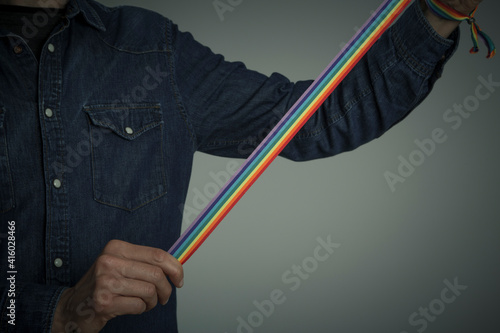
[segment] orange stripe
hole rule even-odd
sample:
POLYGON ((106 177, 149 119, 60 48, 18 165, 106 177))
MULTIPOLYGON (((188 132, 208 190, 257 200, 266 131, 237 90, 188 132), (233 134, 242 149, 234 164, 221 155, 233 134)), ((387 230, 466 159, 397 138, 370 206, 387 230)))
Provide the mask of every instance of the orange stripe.
POLYGON ((261 162, 260 167, 253 171, 253 175, 240 185, 241 187, 233 195, 233 199, 228 202, 217 214, 203 234, 197 241, 192 244, 188 251, 184 253, 181 259, 182 264, 187 261, 219 224, 228 213, 273 161, 296 134, 317 110, 331 93, 342 81, 352 69, 366 53, 391 23, 395 20, 406 6, 401 6, 394 11, 392 16, 387 17, 385 21, 380 25, 362 49, 358 50, 353 58, 349 59, 349 61, 336 78, 332 83, 322 94, 319 99, 317 98, 315 103, 309 106, 305 115, 298 122, 294 124, 292 129, 272 151, 268 152, 269 155, 261 162))

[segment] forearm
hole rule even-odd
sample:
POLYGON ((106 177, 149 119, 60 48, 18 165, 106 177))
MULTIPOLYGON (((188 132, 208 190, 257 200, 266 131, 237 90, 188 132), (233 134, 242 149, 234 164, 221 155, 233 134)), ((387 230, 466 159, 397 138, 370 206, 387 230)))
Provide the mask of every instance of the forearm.
POLYGON ((352 150, 380 136, 407 116, 409 112, 416 108, 430 92, 435 82, 441 75, 444 65, 456 49, 458 38, 458 31, 452 32, 450 40, 439 35, 429 23, 416 2, 408 10, 389 31, 385 33, 366 55, 284 150, 283 155, 294 160, 306 160, 333 155, 352 150))
MULTIPOLYGON (((438 34, 430 24, 416 1, 390 30, 386 32, 325 102, 283 151, 281 155, 292 160, 307 160, 330 156, 353 149, 381 135, 396 123, 400 121, 426 97, 434 83, 441 74, 444 65, 456 48, 457 30, 447 39, 438 34)), ((268 77, 246 69, 242 64, 225 62, 223 58, 213 54, 207 49, 199 45, 188 35, 177 33, 174 46, 180 97, 185 104, 187 124, 193 129, 196 149, 212 154, 229 157, 244 157, 251 153, 263 136, 295 102, 312 82, 308 81, 292 83, 284 77, 276 73, 268 77), (193 77, 196 72, 196 80, 187 80, 193 77), (185 64, 187 58, 190 62, 185 64)))

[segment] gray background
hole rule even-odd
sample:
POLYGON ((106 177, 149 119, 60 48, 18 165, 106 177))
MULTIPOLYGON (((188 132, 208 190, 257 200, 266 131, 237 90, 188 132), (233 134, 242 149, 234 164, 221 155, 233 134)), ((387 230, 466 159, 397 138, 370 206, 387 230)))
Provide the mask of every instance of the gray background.
MULTIPOLYGON (((185 286, 179 293, 179 323, 181 332, 237 332, 239 316, 246 319, 256 308, 252 301, 268 299, 272 290, 281 289, 287 299, 252 332, 418 332, 500 332, 498 318, 500 293, 500 225, 499 160, 500 86, 456 130, 443 120, 446 110, 474 95, 479 75, 500 82, 499 57, 485 60, 485 46, 476 56, 468 53, 471 43, 467 26, 463 23, 461 45, 429 98, 403 122, 382 137, 352 152, 328 159, 304 163, 294 163, 278 158, 195 255, 185 265, 185 286), (386 171, 397 172, 399 155, 407 157, 417 148, 413 140, 429 138, 435 128, 442 128, 447 138, 404 183, 397 183, 395 192, 391 191, 384 177, 386 171), (341 245, 327 261, 321 262, 295 292, 282 279, 282 274, 312 255, 317 244, 316 237, 328 237, 341 245), (445 279, 455 280, 468 287, 429 324, 410 325, 409 316, 421 307, 438 306, 445 279)), ((229 60, 242 60, 250 68, 269 74, 275 71, 286 75, 292 80, 315 78, 340 50, 340 45, 350 39, 354 32, 380 4, 379 0, 351 1, 312 0, 308 1, 243 1, 219 19, 211 0, 162 1, 158 0, 104 0, 105 5, 125 4, 145 7, 163 14, 229 60)), ((229 160, 200 154, 196 158, 187 204, 192 204, 194 189, 202 190, 213 181, 209 173, 225 170, 229 160)), ((500 32, 496 15, 500 9, 498 2, 488 0, 483 3, 477 15, 479 25, 499 44, 500 32)))

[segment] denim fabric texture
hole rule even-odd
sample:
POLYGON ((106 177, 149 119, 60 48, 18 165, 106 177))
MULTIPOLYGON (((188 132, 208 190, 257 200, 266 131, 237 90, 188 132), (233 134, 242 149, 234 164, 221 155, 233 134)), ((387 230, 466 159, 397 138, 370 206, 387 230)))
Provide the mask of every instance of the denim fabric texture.
MULTIPOLYGON (((70 0, 62 23, 55 28, 44 46, 39 63, 21 36, 0 29, 0 233, 7 234, 7 221, 16 221, 16 327, 8 324, 6 271, 7 243, 3 238, 0 247, 0 280, 1 332, 50 332, 55 307, 63 290, 74 285, 90 267, 108 241, 115 239, 168 250, 180 235, 183 204, 187 193, 194 152, 199 151, 225 157, 246 158, 257 145, 258 132, 276 123, 313 81, 292 82, 278 73, 267 76, 248 69, 240 62, 229 62, 194 40, 191 34, 179 31, 169 19, 150 11, 126 6, 109 8, 91 0, 70 0)), ((457 46, 458 30, 448 39, 439 38, 425 19, 418 4, 414 3, 391 29, 384 35, 284 150, 281 156, 296 161, 317 159, 348 151, 378 137, 400 121, 426 97, 457 46)), ((111 320, 102 332, 177 332, 175 290, 169 302, 139 316, 123 316, 111 320)))

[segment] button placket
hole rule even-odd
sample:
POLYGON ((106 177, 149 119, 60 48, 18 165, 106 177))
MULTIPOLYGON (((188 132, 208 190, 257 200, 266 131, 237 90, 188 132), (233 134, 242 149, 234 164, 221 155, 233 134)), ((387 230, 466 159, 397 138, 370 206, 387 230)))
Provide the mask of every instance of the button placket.
POLYGON ((52 37, 45 47, 47 51, 40 59, 40 79, 41 85, 39 86, 40 96, 39 103, 45 106, 40 110, 42 120, 45 119, 42 134, 44 142, 44 155, 47 165, 61 165, 61 168, 49 168, 46 177, 51 189, 48 189, 48 203, 51 209, 47 209, 47 241, 51 250, 46 260, 47 279, 48 283, 69 283, 69 247, 68 204, 68 187, 66 182, 71 173, 64 173, 64 167, 67 163, 65 159, 68 142, 65 137, 67 133, 64 129, 62 117, 55 117, 55 112, 60 107, 62 84, 61 79, 62 63, 61 54, 56 49, 64 39, 60 33, 52 37))

